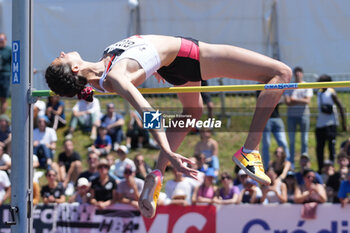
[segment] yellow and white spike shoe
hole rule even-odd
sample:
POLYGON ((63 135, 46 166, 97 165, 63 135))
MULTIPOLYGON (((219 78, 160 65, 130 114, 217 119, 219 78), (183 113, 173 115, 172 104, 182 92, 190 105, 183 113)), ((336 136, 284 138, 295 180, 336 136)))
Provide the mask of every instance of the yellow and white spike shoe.
POLYGON ((155 170, 146 176, 145 181, 143 189, 139 199, 139 208, 142 216, 149 218, 152 218, 155 214, 156 210, 157 202, 162 185, 162 175, 160 171, 161 170, 155 170))
POLYGON ((253 179, 260 183, 264 185, 269 185, 271 182, 270 178, 265 174, 264 169, 262 162, 261 157, 259 153, 244 153, 243 151, 243 147, 235 153, 232 158, 233 161, 249 176, 253 179))

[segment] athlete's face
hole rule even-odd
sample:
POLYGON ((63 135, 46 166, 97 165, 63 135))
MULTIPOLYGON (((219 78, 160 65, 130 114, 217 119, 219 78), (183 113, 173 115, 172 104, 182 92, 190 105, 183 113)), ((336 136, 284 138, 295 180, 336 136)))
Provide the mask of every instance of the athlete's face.
POLYGON ((67 64, 71 66, 75 64, 79 61, 81 61, 81 58, 78 52, 72 52, 66 53, 62 51, 59 55, 52 63, 54 65, 60 65, 67 64))

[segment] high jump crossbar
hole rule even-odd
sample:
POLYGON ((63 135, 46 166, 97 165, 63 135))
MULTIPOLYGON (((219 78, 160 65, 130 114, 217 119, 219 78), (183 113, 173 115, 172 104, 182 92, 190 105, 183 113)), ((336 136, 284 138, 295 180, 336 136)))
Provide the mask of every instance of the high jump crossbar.
MULTIPOLYGON (((139 88, 138 90, 143 94, 158 94, 179 93, 202 92, 234 92, 241 91, 274 90, 301 89, 305 89, 310 88, 314 89, 321 88, 339 88, 350 87, 350 81, 335 81, 333 82, 320 82, 298 83, 291 83, 269 84, 264 84, 242 85, 234 85, 212 86, 196 86, 176 87, 154 88, 139 88)), ((50 90, 36 90, 32 92, 32 96, 36 97, 45 96, 52 96, 56 94, 50 90)), ((94 95, 116 95, 116 93, 100 93, 95 91, 94 95)))

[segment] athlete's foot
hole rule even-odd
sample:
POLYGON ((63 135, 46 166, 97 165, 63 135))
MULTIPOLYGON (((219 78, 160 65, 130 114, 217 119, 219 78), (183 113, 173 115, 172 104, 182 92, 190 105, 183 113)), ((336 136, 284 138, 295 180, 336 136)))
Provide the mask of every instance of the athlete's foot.
POLYGON ((263 165, 261 159, 261 157, 259 153, 245 153, 243 152, 243 148, 242 148, 234 154, 232 158, 232 159, 240 168, 244 170, 246 174, 258 182, 264 185, 269 185, 271 182, 270 178, 265 174, 263 165))
POLYGON ((157 202, 161 188, 162 184, 162 175, 160 171, 158 170, 154 170, 149 174, 147 175, 142 192, 139 199, 139 208, 141 213, 144 217, 151 218, 155 215, 157 202))

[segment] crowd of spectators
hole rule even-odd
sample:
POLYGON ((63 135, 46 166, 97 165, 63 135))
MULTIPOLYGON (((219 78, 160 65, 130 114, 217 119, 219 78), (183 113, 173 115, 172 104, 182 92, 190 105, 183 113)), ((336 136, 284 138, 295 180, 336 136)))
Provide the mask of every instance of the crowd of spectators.
MULTIPOLYGON (((172 178, 165 182, 164 189, 159 198, 159 205, 188 205, 219 204, 224 205, 246 203, 254 204, 327 202, 340 203, 344 206, 349 203, 350 189, 350 172, 349 168, 350 140, 344 142, 337 153, 335 146, 335 132, 337 124, 337 106, 341 115, 345 114, 333 88, 324 88, 317 93, 319 109, 322 113, 323 104, 332 105, 330 113, 323 112, 319 117, 321 122, 328 121, 329 125, 318 124, 316 129, 318 170, 312 170, 311 158, 308 154, 308 132, 310 112, 307 107, 313 94, 310 90, 286 92, 280 104, 286 103, 288 107, 288 119, 289 147, 286 141, 286 135, 280 131, 285 128, 277 108, 265 130, 262 142, 262 153, 266 171, 272 182, 269 186, 262 186, 247 176, 243 170, 221 171, 219 157, 219 142, 215 140, 214 132, 210 129, 199 129, 198 140, 193 148, 192 167, 200 172, 197 180, 185 176, 170 166, 167 171, 172 173, 172 178), (296 125, 300 125, 302 133, 300 159, 294 162, 296 125), (270 159, 270 132, 274 134, 278 145, 270 159), (324 160, 324 145, 327 140, 329 144, 329 159, 324 160)), ((145 178, 152 170, 152 166, 147 164, 142 153, 138 149, 148 145, 152 148, 157 148, 151 140, 148 131, 144 129, 138 112, 130 111, 129 122, 125 121, 123 115, 117 112, 113 103, 106 104, 106 113, 102 115, 99 99, 95 97, 91 103, 79 99, 72 109, 71 122, 66 122, 65 104, 58 96, 48 98, 47 103, 43 100, 38 100, 34 107, 35 113, 35 128, 33 132, 33 151, 35 155, 33 161, 36 170, 44 170, 45 177, 34 180, 34 203, 54 203, 71 202, 88 203, 99 208, 105 208, 114 203, 129 204, 137 209, 145 178), (84 151, 75 151, 73 135, 78 130, 88 133, 92 144, 84 151), (56 154, 57 128, 67 128, 61 152, 56 154), (131 157, 129 151, 134 149, 139 152, 131 157), (87 168, 83 171, 83 164, 87 164, 87 168)), ((9 177, 11 170, 11 124, 8 116, 3 113, 0 117, 0 205, 10 197, 11 187, 9 177)), ((297 82, 302 82, 302 68, 296 68, 294 72, 297 82)), ((330 81, 329 76, 319 81, 330 81)))

